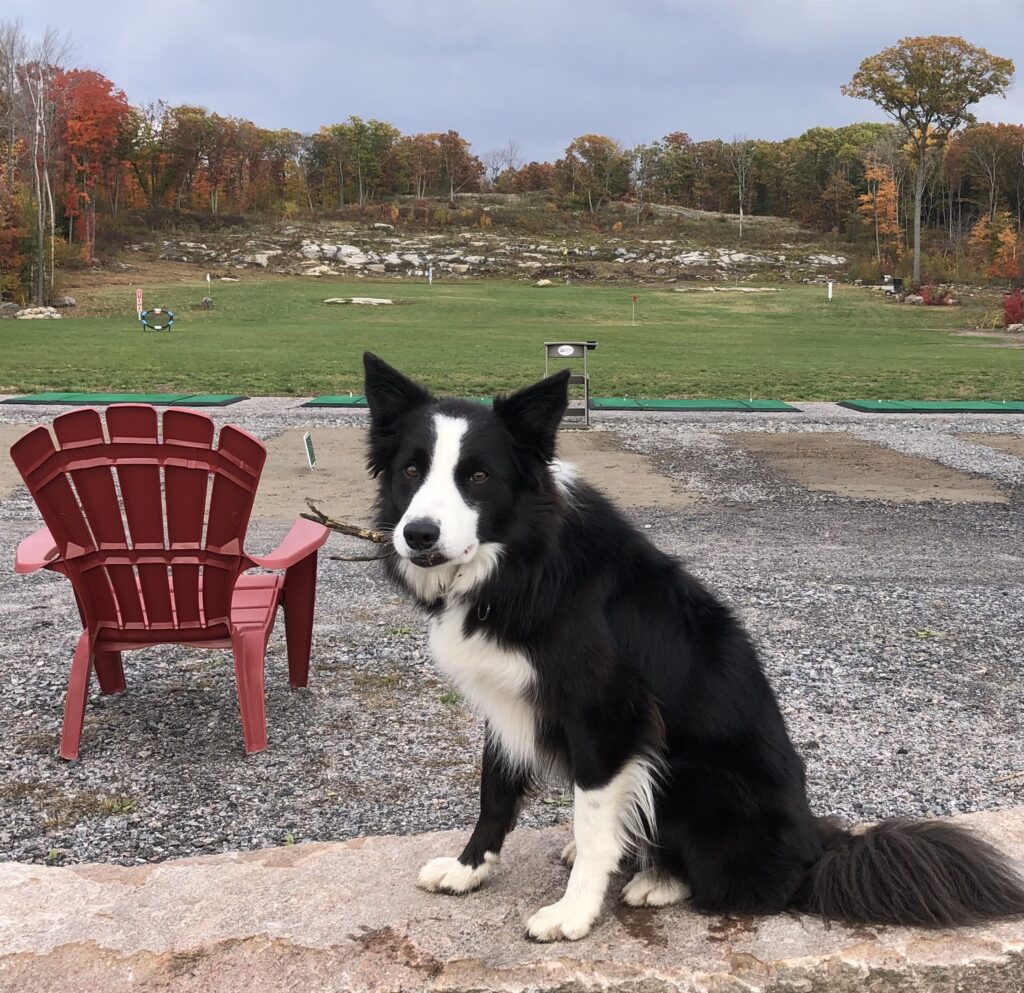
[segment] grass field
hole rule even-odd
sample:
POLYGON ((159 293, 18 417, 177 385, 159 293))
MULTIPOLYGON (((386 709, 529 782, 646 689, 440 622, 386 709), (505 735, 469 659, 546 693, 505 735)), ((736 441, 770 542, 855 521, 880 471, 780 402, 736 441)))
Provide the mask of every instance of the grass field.
POLYGON ((93 290, 79 296, 80 309, 102 316, 46 321, 5 321, 1 323, 0 390, 6 393, 39 390, 202 391, 301 396, 361 389, 360 353, 367 348, 445 392, 479 396, 535 379, 543 367, 542 341, 593 339, 600 345, 591 355, 593 392, 605 396, 776 398, 831 401, 846 397, 933 399, 973 398, 1024 399, 1024 350, 1003 339, 952 335, 981 314, 982 304, 942 309, 887 305, 869 290, 840 286, 830 305, 821 286, 785 285, 775 295, 680 293, 667 288, 640 288, 636 327, 630 325, 630 287, 577 285, 537 288, 504 282, 440 283, 251 279, 235 284, 214 284, 215 309, 207 313, 188 309, 203 295, 206 285, 146 287, 146 305, 172 307, 178 317, 172 333, 140 333, 131 290, 93 290), (325 297, 374 294, 395 299, 400 305, 380 308, 324 306, 325 297))

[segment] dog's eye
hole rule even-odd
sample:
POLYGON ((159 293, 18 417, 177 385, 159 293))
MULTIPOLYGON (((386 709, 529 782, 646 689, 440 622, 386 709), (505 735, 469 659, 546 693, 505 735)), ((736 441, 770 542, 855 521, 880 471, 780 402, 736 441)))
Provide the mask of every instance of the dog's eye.
POLYGON ((471 474, 470 478, 473 483, 483 483, 489 478, 488 473, 482 470, 477 470, 471 474))
POLYGON ((419 475, 418 467, 414 463, 410 463, 405 467, 403 471, 406 477, 411 478, 417 478, 419 475))

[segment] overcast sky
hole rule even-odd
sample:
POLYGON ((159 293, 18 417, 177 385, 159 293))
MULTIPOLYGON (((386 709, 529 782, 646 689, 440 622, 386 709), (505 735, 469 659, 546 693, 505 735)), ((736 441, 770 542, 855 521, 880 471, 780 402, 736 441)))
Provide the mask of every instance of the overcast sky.
POLYGON ((999 55, 1017 58, 1019 82, 1005 99, 988 99, 976 111, 983 120, 1024 123, 1024 0, 778 0, 516 0, 500 3, 478 0, 323 2, 164 0, 2 0, 0 18, 20 20, 32 35, 51 25, 70 33, 76 64, 103 72, 136 104, 156 99, 201 105, 222 114, 247 118, 262 126, 308 132, 353 115, 389 120, 404 132, 459 130, 479 155, 514 138, 527 158, 555 158, 578 133, 598 132, 631 144, 683 130, 696 139, 735 136, 781 139, 815 126, 882 118, 872 104, 843 97, 839 91, 863 58, 910 34, 957 34, 999 55))

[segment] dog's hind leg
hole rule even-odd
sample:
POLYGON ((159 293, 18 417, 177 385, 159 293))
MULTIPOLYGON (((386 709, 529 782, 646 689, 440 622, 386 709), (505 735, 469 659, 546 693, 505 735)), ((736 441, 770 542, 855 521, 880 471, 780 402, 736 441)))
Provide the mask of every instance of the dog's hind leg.
POLYGON ((627 905, 637 907, 656 907, 667 906, 681 902, 689 898, 690 892, 688 884, 665 870, 655 868, 638 871, 622 890, 622 899, 627 905))
POLYGON ((636 836, 644 832, 644 825, 652 823, 653 799, 653 775, 649 762, 633 758, 604 786, 590 789, 575 787, 574 830, 576 853, 565 894, 558 902, 541 909, 531 917, 527 925, 528 935, 537 941, 576 940, 587 935, 600 912, 610 876, 616 869, 636 836))
POLYGON ((441 857, 430 860, 419 871, 418 886, 429 891, 456 894, 468 893, 480 887, 496 863, 505 838, 514 825, 522 798, 529 788, 532 779, 526 770, 511 768, 489 732, 486 736, 482 767, 480 813, 477 824, 463 853, 458 857, 441 857))

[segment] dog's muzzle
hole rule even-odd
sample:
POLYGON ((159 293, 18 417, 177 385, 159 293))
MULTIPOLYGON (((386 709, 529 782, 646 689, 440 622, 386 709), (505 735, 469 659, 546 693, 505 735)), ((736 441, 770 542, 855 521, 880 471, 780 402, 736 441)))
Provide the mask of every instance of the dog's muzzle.
POLYGON ((447 557, 436 548, 437 544, 440 538, 440 526, 435 522, 425 518, 412 520, 403 527, 402 534, 403 538, 411 553, 409 557, 410 561, 421 567, 430 567, 442 564, 448 561, 447 557))

